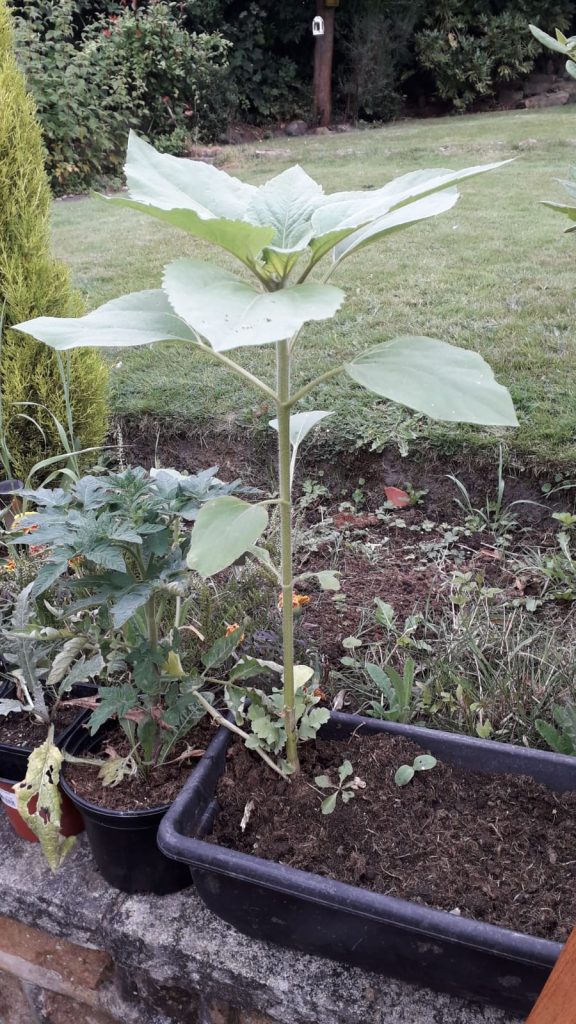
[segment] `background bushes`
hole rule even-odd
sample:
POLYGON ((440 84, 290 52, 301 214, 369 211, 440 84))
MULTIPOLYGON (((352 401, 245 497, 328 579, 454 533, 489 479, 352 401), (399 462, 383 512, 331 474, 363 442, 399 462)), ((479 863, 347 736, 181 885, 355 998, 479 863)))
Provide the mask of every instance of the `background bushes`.
POLYGON ((193 142, 211 140, 226 127, 229 115, 227 53, 230 45, 220 33, 194 33, 185 29, 180 5, 161 0, 144 7, 113 4, 95 6, 96 17, 88 20, 88 5, 78 5, 72 0, 44 0, 27 4, 16 20, 17 53, 38 108, 47 152, 47 167, 55 193, 77 191, 120 173, 128 129, 133 126, 154 140, 161 149, 181 153, 193 142))
POLYGON ((527 27, 530 22, 570 31, 574 15, 574 3, 560 0, 516 0, 506 3, 501 0, 442 0, 433 5, 415 39, 416 66, 429 72, 433 92, 456 110, 463 111, 480 99, 495 96, 501 87, 511 85, 525 77, 534 69, 536 57, 542 53, 542 48, 530 34, 527 27))
MULTIPOLYGON (((48 154, 48 167, 54 188, 60 192, 84 188, 102 178, 119 174, 128 127, 136 127, 164 150, 184 154, 193 143, 220 141, 230 124, 239 121, 262 125, 310 115, 313 48, 311 21, 317 7, 313 0, 143 0, 11 0, 17 19, 17 51, 38 107, 48 154)), ((502 86, 514 86, 540 63, 544 68, 550 61, 527 30, 528 21, 570 32, 576 30, 576 0, 385 0, 342 0, 337 16, 334 86, 336 116, 385 122, 424 98, 447 110, 462 111, 494 100, 502 86)))

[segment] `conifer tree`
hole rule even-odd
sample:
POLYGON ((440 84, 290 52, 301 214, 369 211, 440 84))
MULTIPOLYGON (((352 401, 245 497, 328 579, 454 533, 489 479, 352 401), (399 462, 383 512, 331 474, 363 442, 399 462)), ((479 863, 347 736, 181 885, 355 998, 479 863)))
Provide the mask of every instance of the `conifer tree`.
MULTIPOLYGON (((68 269, 53 257, 50 246, 51 193, 45 169, 41 133, 34 104, 14 56, 11 20, 7 0, 0 0, 0 312, 2 316, 0 362, 0 380, 4 434, 11 456, 13 475, 24 478, 39 459, 62 452, 62 445, 50 412, 62 423, 66 422, 64 391, 55 352, 48 347, 10 329, 11 325, 38 316, 76 316, 82 313, 82 299, 72 286, 68 269), (20 413, 34 417, 43 433, 20 413), (22 407, 21 402, 38 402, 38 407, 22 407)), ((95 349, 73 351, 70 355, 70 395, 76 440, 82 448, 100 444, 106 432, 107 416, 107 371, 95 349)))

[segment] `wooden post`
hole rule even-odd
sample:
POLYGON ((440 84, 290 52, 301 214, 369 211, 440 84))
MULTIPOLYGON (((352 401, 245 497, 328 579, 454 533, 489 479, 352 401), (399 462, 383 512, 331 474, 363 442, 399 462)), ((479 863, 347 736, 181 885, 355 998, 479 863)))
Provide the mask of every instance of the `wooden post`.
POLYGON ((335 7, 326 7, 323 0, 317 0, 316 13, 323 18, 325 28, 324 35, 316 37, 314 60, 314 116, 316 123, 320 126, 326 127, 330 124, 332 111, 332 72, 334 41, 335 7))
POLYGON ((541 994, 527 1020, 525 1024, 576 1024, 576 927, 572 932, 541 994))

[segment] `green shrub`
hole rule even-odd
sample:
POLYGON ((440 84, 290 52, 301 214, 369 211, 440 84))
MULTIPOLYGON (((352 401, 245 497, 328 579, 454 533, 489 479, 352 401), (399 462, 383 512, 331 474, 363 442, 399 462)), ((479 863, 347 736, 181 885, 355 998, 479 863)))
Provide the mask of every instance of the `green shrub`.
POLYGON ((54 193, 81 191, 104 179, 121 177, 121 156, 127 131, 132 126, 157 141, 162 149, 182 153, 191 142, 210 140, 226 126, 229 106, 226 62, 227 44, 219 33, 190 34, 184 29, 178 5, 162 0, 143 8, 124 7, 119 14, 101 14, 79 31, 77 5, 71 0, 43 3, 27 4, 25 17, 17 17, 17 53, 36 103, 47 152, 47 167, 54 193))
POLYGON ((230 106, 227 57, 230 44, 218 33, 189 33, 184 26, 179 5, 165 0, 158 0, 147 8, 125 9, 120 16, 100 20, 84 35, 84 40, 92 39, 99 52, 104 54, 113 67, 123 71, 132 83, 133 95, 138 98, 138 106, 133 109, 133 117, 137 118, 141 132, 161 143, 161 148, 181 153, 185 148, 183 141, 210 141, 226 128, 230 106))
POLYGON ((435 4, 426 16, 422 29, 416 34, 416 52, 418 65, 431 74, 438 97, 449 103, 458 111, 463 111, 478 100, 494 97, 500 88, 524 79, 533 69, 539 49, 527 28, 528 22, 544 9, 555 14, 555 22, 565 28, 573 13, 573 4, 567 0, 536 4, 530 0, 514 0, 505 6, 497 0, 444 0, 435 4))
POLYGON ((41 5, 31 3, 26 10, 26 18, 16 18, 16 46, 18 59, 35 100, 47 153, 46 166, 55 194, 79 191, 107 176, 120 176, 123 140, 129 127, 137 127, 141 106, 139 91, 129 70, 117 61, 100 32, 88 29, 89 39, 79 47, 75 41, 74 6, 71 0, 50 1, 41 5))
MULTIPOLYGON (((6 440, 11 453, 14 475, 24 477, 33 464, 47 455, 57 454, 63 449, 49 411, 65 423, 65 402, 58 365, 54 352, 24 335, 10 331, 10 325, 37 315, 77 315, 81 310, 81 298, 71 287, 67 269, 52 258, 50 251, 50 226, 51 195, 44 167, 41 136, 32 98, 27 94, 23 77, 17 67, 13 53, 10 18, 5 0, 0 0, 0 197, 0 308, 3 312, 2 346, 0 356, 0 379, 6 440), (22 416, 23 412, 34 416, 44 431, 45 439, 33 424, 22 416), (47 408, 22 409, 18 402, 35 402, 47 408)), ((96 351, 73 352, 70 364, 72 407, 76 436, 83 447, 101 444, 106 428, 106 371, 96 351)))

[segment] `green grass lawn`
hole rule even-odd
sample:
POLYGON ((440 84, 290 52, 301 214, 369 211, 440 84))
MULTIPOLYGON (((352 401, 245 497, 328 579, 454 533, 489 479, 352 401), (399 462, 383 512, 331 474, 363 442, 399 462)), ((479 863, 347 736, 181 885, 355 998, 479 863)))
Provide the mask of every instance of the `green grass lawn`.
MULTIPOLYGON (((305 329, 295 385, 369 346, 399 334, 425 334, 480 351, 513 394, 521 425, 517 431, 497 432, 434 423, 378 401, 343 378, 329 381, 308 401, 308 408, 337 409, 323 437, 335 451, 362 443, 379 447, 396 440, 411 450, 425 446, 452 453, 466 445, 478 451, 492 448, 503 439, 518 463, 538 467, 572 462, 576 454, 576 339, 574 333, 574 287, 575 237, 563 233, 568 222, 537 203, 540 199, 565 197, 553 178, 565 176, 576 148, 576 110, 571 107, 535 112, 515 112, 409 122, 376 130, 290 140, 283 138, 226 151, 226 170, 258 184, 297 161, 329 191, 378 187, 396 175, 418 167, 461 167, 515 156, 516 163, 461 185, 462 196, 455 209, 432 221, 397 234, 347 261, 332 281, 345 289, 348 302, 335 320, 305 329)), ((213 256, 207 246, 143 216, 90 199, 54 203, 55 252, 69 263, 90 308, 125 292, 158 286, 163 264, 183 254, 213 256)), ((191 428, 204 434, 215 429, 262 429, 267 417, 258 415, 259 396, 226 372, 183 346, 166 345, 111 353, 113 412, 120 414, 146 413, 191 422, 191 428)), ((245 350, 240 358, 247 367, 269 377, 273 372, 273 350, 268 348, 245 350)))

